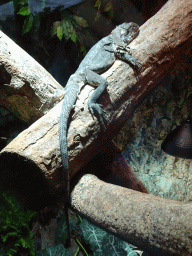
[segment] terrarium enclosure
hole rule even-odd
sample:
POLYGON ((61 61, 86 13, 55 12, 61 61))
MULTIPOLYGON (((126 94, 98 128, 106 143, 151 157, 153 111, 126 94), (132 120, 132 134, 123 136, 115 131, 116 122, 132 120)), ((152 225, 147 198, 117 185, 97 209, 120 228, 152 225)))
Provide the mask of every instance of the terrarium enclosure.
MULTIPOLYGON (((182 255, 184 250, 188 256, 192 253, 190 232, 191 228, 191 160, 179 159, 165 154, 161 149, 161 144, 167 133, 187 118, 190 104, 189 100, 192 93, 191 64, 191 50, 192 46, 191 23, 192 5, 191 1, 185 0, 184 7, 179 0, 170 0, 161 8, 159 12, 141 26, 139 35, 130 45, 133 54, 141 63, 143 67, 139 70, 135 70, 129 65, 119 60, 104 74, 109 84, 100 101, 106 111, 107 130, 102 132, 97 120, 91 116, 87 107, 87 97, 93 89, 89 86, 85 86, 81 92, 70 121, 68 136, 68 144, 70 172, 71 179, 95 156, 116 136, 115 140, 119 147, 123 150, 123 154, 130 166, 147 189, 149 194, 110 184, 110 175, 105 182, 89 174, 84 175, 75 185, 71 195, 71 208, 81 214, 94 223, 114 234, 150 252, 154 251, 159 255, 182 255)), ((0 35, 1 63, 0 69, 2 77, 0 101, 2 105, 28 124, 28 128, 23 131, 10 142, 0 153, 1 170, 0 174, 2 186, 17 192, 33 205, 44 206, 63 197, 63 187, 65 183, 63 178, 58 135, 58 125, 64 91, 61 85, 35 61, 5 35, 2 31, 0 35)), ((10 113, 1 108, 1 121, 5 119, 10 113)))

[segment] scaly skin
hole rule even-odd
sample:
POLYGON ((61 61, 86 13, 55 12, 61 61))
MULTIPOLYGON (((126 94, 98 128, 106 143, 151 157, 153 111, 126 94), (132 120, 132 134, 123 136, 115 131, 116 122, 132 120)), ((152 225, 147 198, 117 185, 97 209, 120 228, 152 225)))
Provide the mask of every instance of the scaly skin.
POLYGON ((92 47, 83 60, 79 66, 77 70, 69 79, 66 86, 66 93, 63 102, 59 123, 59 136, 61 155, 62 162, 64 173, 64 177, 66 185, 65 209, 67 225, 69 235, 69 239, 67 242, 67 246, 71 245, 70 244, 70 235, 68 215, 68 208, 70 204, 70 186, 69 173, 67 143, 67 129, 68 119, 71 111, 76 101, 77 97, 80 87, 80 83, 88 83, 94 86, 98 86, 89 98, 88 103, 89 108, 92 114, 97 117, 103 129, 107 128, 106 127, 103 112, 102 106, 96 102, 100 96, 107 86, 107 82, 103 77, 99 75, 105 71, 110 68, 117 58, 121 59, 131 64, 136 67, 141 67, 140 63, 128 53, 129 49, 128 45, 132 41, 138 36, 139 32, 139 26, 134 23, 124 23, 115 28, 110 35, 102 39, 96 44, 92 47))

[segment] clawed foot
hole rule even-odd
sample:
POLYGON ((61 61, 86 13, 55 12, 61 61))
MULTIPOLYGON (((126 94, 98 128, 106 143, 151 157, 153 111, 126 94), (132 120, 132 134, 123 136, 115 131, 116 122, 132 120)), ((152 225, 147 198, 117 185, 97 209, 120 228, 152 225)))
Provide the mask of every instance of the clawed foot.
POLYGON ((142 66, 140 62, 139 62, 135 59, 133 63, 132 64, 136 67, 140 69, 141 69, 142 66))
POLYGON ((137 61, 137 59, 131 56, 132 55, 127 52, 117 52, 116 55, 118 58, 122 60, 127 62, 128 63, 129 63, 133 66, 140 69, 142 67, 141 63, 137 61))
POLYGON ((103 130, 106 130, 106 126, 105 123, 106 121, 104 117, 103 113, 107 113, 106 112, 104 109, 103 111, 102 104, 94 103, 89 103, 89 109, 92 115, 96 117, 99 121, 103 130))

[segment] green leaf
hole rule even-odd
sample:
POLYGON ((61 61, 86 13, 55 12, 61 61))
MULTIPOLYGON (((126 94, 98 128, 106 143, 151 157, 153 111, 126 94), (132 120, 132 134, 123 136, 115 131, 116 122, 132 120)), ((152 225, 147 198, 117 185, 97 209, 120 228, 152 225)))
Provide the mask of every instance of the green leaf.
POLYGON ((101 4, 101 0, 97 0, 94 6, 94 8, 95 6, 98 10, 95 17, 94 22, 96 22, 99 18, 101 15, 100 10, 101 4))
POLYGON ((24 34, 28 32, 29 32, 32 27, 33 23, 33 17, 31 14, 25 19, 22 32, 24 34))
POLYGON ((93 256, 107 255, 114 256, 118 256, 116 255, 123 256, 131 255, 135 256, 137 255, 128 245, 127 243, 112 235, 103 230, 87 221, 84 218, 80 224, 80 226, 82 233, 82 235, 85 241, 90 244, 90 247, 93 252, 93 256))
POLYGON ((16 13, 19 14, 23 16, 26 16, 30 14, 30 11, 29 6, 24 6, 26 7, 22 7, 19 11, 19 12, 16 13))
MULTIPOLYGON (((123 256, 127 256, 127 253, 123 247, 123 243, 125 242, 116 237, 110 234, 107 234, 109 235, 105 237, 103 241, 103 252, 108 252, 108 255, 113 256, 119 255, 123 256)), ((132 252, 134 253, 130 255, 136 256, 136 253, 132 252)))
MULTIPOLYGON (((61 218, 58 222, 55 234, 56 239, 57 243, 65 243, 66 239, 68 238, 68 234, 66 220, 65 214, 64 213, 61 217, 61 218)), ((69 221, 70 229, 71 231, 74 228, 77 222, 77 218, 74 216, 75 217, 70 217, 69 221)))
POLYGON ((77 36, 75 31, 73 31, 71 36, 71 40, 75 43, 77 42, 77 36))
POLYGON ((11 247, 5 249, 6 256, 15 256, 18 251, 19 247, 19 244, 15 244, 13 245, 15 246, 11 247))
POLYGON ((61 26, 60 25, 57 29, 57 37, 60 39, 58 40, 62 40, 63 35, 63 31, 61 26))
POLYGON ((83 18, 79 16, 73 15, 73 18, 78 25, 84 27, 89 27, 89 26, 86 20, 83 18))
POLYGON ((94 7, 98 7, 99 10, 101 4, 101 0, 97 0, 94 6, 94 7))
POLYGON ((85 56, 87 53, 87 52, 86 48, 82 45, 80 47, 80 53, 83 54, 84 58, 85 56))
POLYGON ((87 54, 86 53, 86 49, 82 44, 80 47, 80 52, 87 54))
POLYGON ((74 30, 73 26, 71 22, 71 21, 66 20, 62 20, 61 22, 61 26, 65 37, 67 41, 70 37, 71 39, 72 34, 74 30))
POLYGON ((106 255, 102 253, 102 245, 104 237, 107 235, 107 232, 92 224, 87 221, 88 220, 83 219, 81 223, 80 222, 80 227, 82 232, 83 238, 84 238, 86 242, 90 244, 91 248, 94 252, 96 252, 101 255, 106 255))
POLYGON ((59 26, 60 28, 61 24, 61 21, 55 21, 52 26, 51 31, 51 36, 55 35, 56 33, 57 35, 57 30, 59 26))
POLYGON ((104 9, 105 12, 110 12, 108 11, 112 10, 112 5, 111 1, 107 3, 104 9))
POLYGON ((105 12, 108 12, 108 19, 111 20, 114 18, 114 12, 113 7, 111 1, 107 3, 104 9, 105 12))
POLYGON ((30 234, 26 237, 22 238, 20 238, 20 242, 23 248, 31 248, 35 249, 33 247, 34 245, 32 233, 30 234))
POLYGON ((4 251, 6 256, 15 256, 20 246, 21 247, 28 248, 32 256, 36 254, 35 253, 32 233, 29 227, 29 223, 34 215, 37 213, 28 210, 26 211, 22 205, 18 203, 14 196, 7 192, 3 192, 0 187, 0 196, 1 200, 0 205, 0 219, 1 223, 0 228, 0 241, 3 241, 2 246, 3 251, 4 251))
POLYGON ((65 249, 63 245, 61 244, 57 245, 56 245, 48 247, 44 250, 43 250, 36 252, 36 256, 72 256, 71 251, 70 253, 69 249, 65 249))
POLYGON ((128 245, 125 241, 122 247, 123 249, 124 247, 125 252, 126 250, 127 255, 134 256, 138 256, 138 253, 132 249, 129 245, 129 243, 128 245))
POLYGON ((6 223, 1 227, 2 232, 3 231, 16 230, 16 232, 18 227, 13 225, 12 224, 10 218, 11 220, 11 216, 8 217, 7 215, 6 223))
POLYGON ((16 231, 14 232, 10 232, 5 235, 1 235, 1 237, 4 244, 10 236, 11 238, 11 236, 15 238, 15 237, 19 236, 18 235, 16 231))

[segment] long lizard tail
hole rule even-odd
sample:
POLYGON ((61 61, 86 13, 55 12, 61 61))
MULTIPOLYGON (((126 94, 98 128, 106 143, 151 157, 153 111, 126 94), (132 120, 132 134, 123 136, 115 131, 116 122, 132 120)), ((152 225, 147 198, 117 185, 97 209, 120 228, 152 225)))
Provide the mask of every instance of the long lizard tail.
POLYGON ((77 96, 79 88, 79 82, 82 82, 82 79, 79 80, 80 76, 72 75, 68 81, 65 95, 62 106, 59 123, 59 137, 61 156, 64 174, 65 188, 65 193, 64 204, 65 210, 64 208, 66 219, 67 228, 68 234, 68 238, 66 243, 66 247, 70 247, 70 229, 69 222, 68 209, 70 205, 70 185, 69 170, 68 159, 67 138, 67 125, 70 113, 75 103, 77 96))

